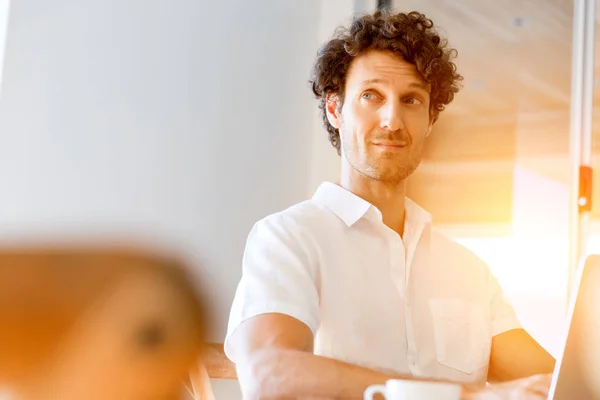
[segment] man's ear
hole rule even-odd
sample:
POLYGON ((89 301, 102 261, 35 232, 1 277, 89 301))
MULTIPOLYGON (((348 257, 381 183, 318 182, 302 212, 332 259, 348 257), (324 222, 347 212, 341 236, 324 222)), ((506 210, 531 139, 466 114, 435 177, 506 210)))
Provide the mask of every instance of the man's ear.
POLYGON ((326 112, 329 123, 336 129, 340 129, 341 125, 341 119, 340 110, 339 103, 340 105, 339 97, 335 94, 326 94, 326 112))
POLYGON ((430 124, 427 129, 426 131, 426 135, 424 136, 428 137, 431 133, 433 125, 434 124, 430 124))
POLYGON ((426 131, 426 137, 427 137, 431 134, 433 126, 438 119, 439 115, 439 113, 436 113, 430 112, 430 122, 428 127, 426 131))

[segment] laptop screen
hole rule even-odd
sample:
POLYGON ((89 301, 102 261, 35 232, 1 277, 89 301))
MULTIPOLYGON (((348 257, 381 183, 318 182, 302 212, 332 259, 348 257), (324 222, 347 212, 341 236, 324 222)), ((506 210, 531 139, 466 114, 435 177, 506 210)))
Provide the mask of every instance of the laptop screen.
POLYGON ((580 273, 576 297, 572 304, 568 320, 569 326, 563 353, 557 362, 549 398, 555 400, 580 399, 600 399, 600 351, 600 255, 593 255, 588 257, 580 273))

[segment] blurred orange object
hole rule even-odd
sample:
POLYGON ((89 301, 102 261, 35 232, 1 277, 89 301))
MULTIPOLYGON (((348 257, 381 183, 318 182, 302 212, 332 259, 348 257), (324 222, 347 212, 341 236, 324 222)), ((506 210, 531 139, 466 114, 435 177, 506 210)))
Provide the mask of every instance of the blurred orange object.
POLYGON ((170 258, 133 251, 95 249, 51 250, 0 250, 0 388, 7 387, 16 400, 58 399, 63 400, 99 400, 178 399, 191 367, 196 365, 203 346, 205 311, 182 263, 170 258))

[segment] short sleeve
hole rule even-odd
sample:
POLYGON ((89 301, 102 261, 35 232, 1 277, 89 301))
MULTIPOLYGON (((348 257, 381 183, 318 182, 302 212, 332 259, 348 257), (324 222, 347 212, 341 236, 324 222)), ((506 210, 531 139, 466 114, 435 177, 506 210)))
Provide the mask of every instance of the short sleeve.
POLYGON ((317 267, 308 249, 310 244, 301 241, 298 227, 283 215, 275 214, 256 223, 249 234, 246 244, 242 264, 242 276, 237 288, 230 314, 225 344, 225 352, 231 360, 231 354, 228 341, 232 334, 242 322, 257 315, 268 313, 279 313, 288 315, 306 324, 315 335, 319 322, 319 298, 317 286, 317 267))
POLYGON ((520 328, 522 327, 511 304, 507 300, 501 287, 494 275, 490 271, 489 274, 488 284, 491 307, 492 329, 492 336, 495 336, 507 331, 520 328))

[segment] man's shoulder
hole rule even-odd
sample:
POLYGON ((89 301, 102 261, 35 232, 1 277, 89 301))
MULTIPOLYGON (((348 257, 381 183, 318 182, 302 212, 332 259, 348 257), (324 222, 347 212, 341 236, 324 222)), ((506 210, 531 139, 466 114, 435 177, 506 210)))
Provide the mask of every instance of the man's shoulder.
POLYGON ((309 199, 295 204, 285 209, 268 215, 257 222, 256 224, 268 227, 279 227, 287 229, 308 229, 317 228, 326 224, 328 220, 332 219, 331 212, 323 205, 311 199, 309 199))
POLYGON ((281 211, 270 214, 255 223, 250 233, 246 244, 246 248, 260 248, 269 247, 270 251, 277 249, 288 249, 285 251, 301 252, 311 258, 316 254, 317 249, 322 246, 324 235, 326 235, 328 223, 331 217, 323 206, 311 200, 307 200, 293 205, 281 211))
POLYGON ((431 232, 431 242, 430 253, 436 258, 436 262, 441 263, 448 267, 453 267, 473 273, 478 271, 487 274, 489 270, 488 264, 484 261, 472 251, 454 239, 445 234, 438 229, 432 227, 431 232))

